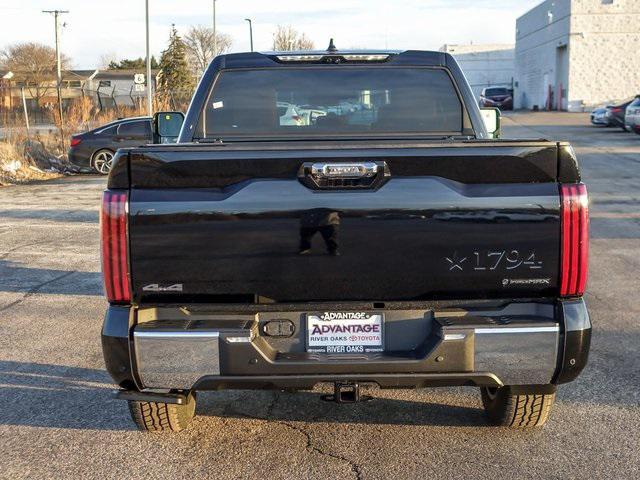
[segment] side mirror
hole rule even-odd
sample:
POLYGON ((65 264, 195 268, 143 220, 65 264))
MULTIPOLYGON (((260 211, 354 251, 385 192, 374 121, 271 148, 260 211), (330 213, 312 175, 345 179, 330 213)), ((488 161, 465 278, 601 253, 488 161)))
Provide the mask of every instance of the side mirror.
POLYGON ((168 143, 176 143, 184 120, 184 115, 180 112, 156 112, 153 117, 153 125, 154 143, 159 143, 163 144, 168 143))
POLYGON ((480 109, 483 121, 490 138, 500 138, 500 120, 501 116, 499 108, 482 108, 480 109))

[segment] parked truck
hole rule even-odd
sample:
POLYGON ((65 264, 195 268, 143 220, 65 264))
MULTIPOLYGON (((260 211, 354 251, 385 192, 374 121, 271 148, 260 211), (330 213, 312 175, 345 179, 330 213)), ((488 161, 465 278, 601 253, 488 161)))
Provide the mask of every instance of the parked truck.
POLYGON ((499 112, 479 109, 468 84, 454 59, 446 53, 421 51, 339 51, 332 46, 328 51, 296 53, 247 53, 216 56, 202 78, 185 117, 176 112, 160 112, 153 118, 157 145, 118 150, 103 198, 101 220, 103 274, 108 305, 101 337, 106 365, 139 428, 149 431, 176 431, 186 427, 194 415, 197 391, 229 389, 305 390, 321 384, 333 385, 332 401, 357 402, 362 384, 390 388, 477 386, 490 423, 512 427, 538 427, 546 421, 559 385, 574 380, 587 362, 592 327, 583 297, 587 276, 588 204, 573 148, 563 141, 498 139, 499 112), (312 114, 302 122, 283 121, 278 106, 284 104, 312 114))

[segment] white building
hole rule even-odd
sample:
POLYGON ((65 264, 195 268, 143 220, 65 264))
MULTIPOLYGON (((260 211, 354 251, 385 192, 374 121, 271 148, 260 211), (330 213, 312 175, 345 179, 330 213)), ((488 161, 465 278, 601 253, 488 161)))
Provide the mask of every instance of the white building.
POLYGON ((482 44, 478 45, 470 44, 446 44, 441 47, 440 51, 452 54, 459 64, 471 86, 477 99, 483 88, 493 86, 498 86, 512 88, 512 82, 514 75, 514 64, 515 52, 513 44, 482 44))
POLYGON ((640 0, 546 0, 516 20, 516 31, 514 99, 515 108, 559 109, 573 111, 580 111, 615 100, 621 99, 640 93, 640 0))

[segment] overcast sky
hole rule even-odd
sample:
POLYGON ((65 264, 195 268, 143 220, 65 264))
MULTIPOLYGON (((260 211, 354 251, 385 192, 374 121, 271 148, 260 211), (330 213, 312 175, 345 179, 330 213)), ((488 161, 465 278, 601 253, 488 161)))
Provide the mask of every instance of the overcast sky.
MULTIPOLYGON (((438 49, 443 43, 513 43, 515 36, 515 19, 537 4, 541 0, 409 0, 403 1, 375 0, 217 0, 217 23, 219 31, 229 34, 233 37, 233 51, 249 51, 248 25, 244 18, 251 17, 254 27, 254 46, 257 51, 271 49, 272 34, 277 24, 289 24, 311 37, 317 48, 324 49, 328 44, 329 37, 334 37, 337 48, 438 49)), ((71 57, 75 68, 95 68, 102 55, 110 54, 122 59, 145 56, 144 0, 0 0, 0 50, 10 43, 32 41, 54 45, 54 20, 40 10, 70 10, 62 19, 67 24, 62 31, 62 51, 71 57)), ((170 27, 173 22, 181 34, 191 25, 212 25, 212 0, 150 0, 151 50, 157 57, 166 44, 170 27)))

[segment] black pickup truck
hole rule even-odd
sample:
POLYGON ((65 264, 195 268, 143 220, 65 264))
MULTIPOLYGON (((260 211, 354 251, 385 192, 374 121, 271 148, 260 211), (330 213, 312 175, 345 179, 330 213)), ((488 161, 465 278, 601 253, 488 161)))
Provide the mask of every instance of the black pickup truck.
POLYGON ((299 390, 330 383, 335 402, 359 401, 363 383, 388 388, 479 386, 488 419, 492 424, 515 427, 541 426, 547 419, 558 385, 574 380, 586 364, 592 328, 583 298, 587 274, 588 204, 573 150, 567 142, 507 140, 494 138, 499 116, 495 110, 481 111, 458 65, 450 55, 438 52, 341 51, 331 48, 323 52, 230 54, 216 57, 204 74, 185 117, 175 112, 158 113, 153 121, 157 144, 177 136, 177 143, 118 150, 103 199, 101 218, 103 272, 108 305, 101 337, 107 369, 120 388, 116 395, 128 401, 134 422, 145 431, 176 431, 187 426, 195 413, 196 391, 241 388, 299 390))

